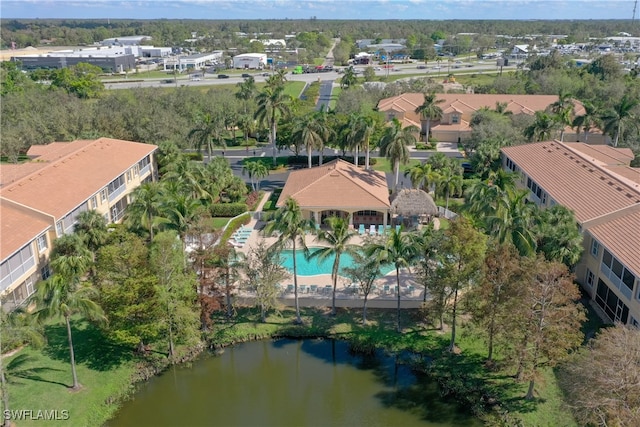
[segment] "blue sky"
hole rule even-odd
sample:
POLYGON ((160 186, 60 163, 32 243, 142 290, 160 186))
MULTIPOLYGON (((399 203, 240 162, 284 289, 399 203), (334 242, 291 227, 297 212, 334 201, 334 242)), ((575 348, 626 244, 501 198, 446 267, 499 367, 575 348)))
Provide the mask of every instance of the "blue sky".
POLYGON ((178 0, 170 1, 158 0, 136 1, 106 0, 0 0, 0 17, 5 18, 26 18, 157 19, 307 19, 312 16, 322 19, 432 19, 436 20, 451 19, 631 19, 634 7, 634 0, 417 0, 237 0, 178 0))

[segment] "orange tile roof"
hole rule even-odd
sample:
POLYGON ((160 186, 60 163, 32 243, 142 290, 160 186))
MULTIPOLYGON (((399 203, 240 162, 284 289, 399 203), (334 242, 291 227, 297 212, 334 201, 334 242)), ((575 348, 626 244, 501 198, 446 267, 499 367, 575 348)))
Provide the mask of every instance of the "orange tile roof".
POLYGON ((2 168, 0 172, 0 181, 3 185, 0 189, 0 193, 3 197, 52 215, 57 219, 66 214, 89 198, 136 163, 157 149, 156 145, 106 138, 90 141, 76 141, 68 143, 54 143, 47 147, 38 147, 30 153, 38 156, 35 161, 46 165, 13 182, 7 182, 2 168))
POLYGON ((48 222, 45 216, 36 212, 17 207, 9 201, 4 200, 0 197, 0 229, 2 237, 0 244, 0 260, 4 260, 33 240, 52 226, 52 220, 48 222))
MULTIPOLYGON (((443 102, 437 103, 444 113, 457 112, 470 117, 472 113, 484 107, 486 108, 495 109, 497 103, 507 103, 506 110, 516 114, 525 114, 532 115, 537 111, 542 111, 558 100, 558 95, 526 95, 504 94, 460 94, 446 93, 437 95, 437 99, 443 102)), ((400 95, 380 100, 378 104, 378 110, 384 112, 392 110, 413 114, 419 119, 418 115, 414 112, 417 107, 423 104, 425 96, 421 93, 405 93, 400 95)), ((585 112, 584 107, 580 101, 574 100, 575 106, 574 115, 581 115, 585 112)))
POLYGON ((633 271, 636 277, 640 277, 640 212, 634 212, 618 218, 603 223, 592 227, 588 231, 619 260, 626 265, 629 269, 633 271))
POLYGON ((305 209, 339 207, 347 209, 384 209, 390 207, 388 187, 385 174, 372 170, 366 171, 356 167, 351 163, 338 159, 320 166, 291 172, 276 205, 281 207, 285 199, 289 196, 293 197, 301 207, 305 209))
POLYGON ((460 122, 456 124, 439 124, 430 128, 434 131, 470 131, 471 128, 468 122, 464 120, 460 120, 460 122))
POLYGON ((557 202, 574 211, 577 220, 581 223, 629 206, 640 203, 640 184, 634 184, 629 180, 619 176, 608 170, 597 162, 592 162, 582 153, 557 140, 502 148, 503 153, 519 166, 524 173, 532 179, 557 202))

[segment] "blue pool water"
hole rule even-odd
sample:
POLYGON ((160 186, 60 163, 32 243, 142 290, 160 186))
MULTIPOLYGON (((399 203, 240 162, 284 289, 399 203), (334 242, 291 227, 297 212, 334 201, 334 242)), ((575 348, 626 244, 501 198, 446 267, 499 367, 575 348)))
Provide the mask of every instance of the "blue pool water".
MULTIPOLYGON (((332 267, 335 257, 331 256, 321 262, 316 258, 307 260, 302 250, 296 250, 297 274, 301 276, 309 276, 325 274, 331 274, 332 267)), ((293 272, 293 258, 291 250, 282 250, 281 257, 283 261, 282 265, 289 271, 293 272)), ((352 267, 354 263, 353 257, 348 254, 341 254, 340 261, 339 275, 344 267, 352 267)), ((386 275, 393 270, 393 266, 384 264, 381 268, 382 275, 386 275)), ((311 253, 316 252, 319 248, 309 248, 311 253)))

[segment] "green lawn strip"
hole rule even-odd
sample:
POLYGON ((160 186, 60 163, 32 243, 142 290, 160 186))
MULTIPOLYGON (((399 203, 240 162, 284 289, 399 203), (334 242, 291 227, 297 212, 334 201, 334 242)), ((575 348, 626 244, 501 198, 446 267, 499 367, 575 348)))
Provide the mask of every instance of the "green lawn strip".
MULTIPOLYGON (((375 170, 380 171, 388 173, 393 173, 392 165, 388 159, 384 158, 376 157, 376 164, 371 167, 375 170)), ((411 159, 406 165, 400 164, 400 174, 403 174, 405 169, 411 166, 422 163, 419 159, 411 159)))
POLYGON ((69 419, 56 421, 24 420, 17 423, 20 427, 29 426, 57 425, 72 426, 99 426, 112 416, 118 407, 116 403, 122 398, 126 398, 132 391, 131 381, 136 369, 136 360, 131 349, 108 345, 98 330, 85 323, 75 322, 73 333, 78 378, 83 387, 79 392, 70 392, 68 388, 72 383, 72 378, 67 340, 66 329, 63 325, 50 325, 46 329, 48 343, 45 348, 38 350, 28 347, 24 348, 10 359, 27 356, 28 360, 22 368, 22 374, 18 373, 12 376, 9 391, 11 409, 68 411, 69 419))
POLYGON ((287 167, 289 162, 288 157, 276 157, 276 165, 274 168, 273 158, 270 156, 263 157, 248 157, 244 158, 242 162, 243 164, 247 162, 256 161, 260 161, 267 165, 268 168, 276 173, 282 172, 287 167))
POLYGON ((334 86, 332 90, 332 91, 329 104, 329 109, 332 110, 335 108, 338 99, 342 91, 342 88, 338 86, 334 86))
POLYGON ((297 81, 288 81, 290 82, 286 82, 284 91, 285 93, 293 98, 298 98, 300 95, 306 84, 305 82, 297 81))
POLYGON ((228 222, 231 219, 227 217, 215 217, 217 218, 213 218, 212 223, 213 228, 216 229, 220 229, 224 227, 228 222))
POLYGON ((225 242, 228 241, 232 234, 242 225, 250 223, 251 218, 250 214, 246 213, 236 218, 230 222, 225 231, 221 237, 221 242, 225 242))
POLYGON ((282 189, 281 188, 273 191, 270 197, 267 201, 263 206, 262 211, 274 211, 277 209, 276 206, 277 201, 280 196, 282 189))

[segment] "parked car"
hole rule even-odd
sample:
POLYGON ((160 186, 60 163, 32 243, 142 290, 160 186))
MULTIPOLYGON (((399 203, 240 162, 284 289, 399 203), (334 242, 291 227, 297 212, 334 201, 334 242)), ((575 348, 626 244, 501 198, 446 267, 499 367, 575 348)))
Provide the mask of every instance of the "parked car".
POLYGON ((247 78, 251 77, 251 75, 246 73, 244 73, 240 76, 242 76, 242 78, 247 78))
POLYGON ((220 79, 224 79, 229 78, 229 76, 225 74, 219 74, 218 77, 220 79))
POLYGON ((263 78, 264 77, 267 77, 271 75, 269 74, 271 73, 266 72, 262 73, 263 78))

